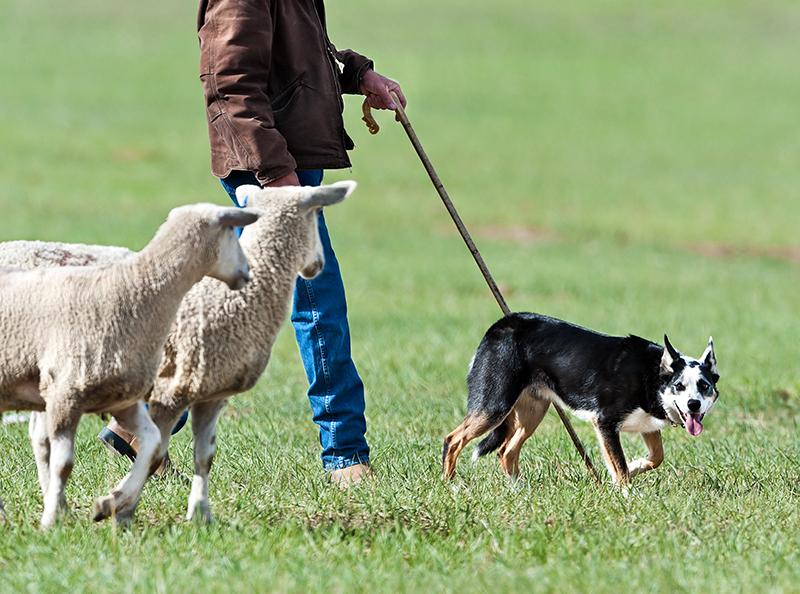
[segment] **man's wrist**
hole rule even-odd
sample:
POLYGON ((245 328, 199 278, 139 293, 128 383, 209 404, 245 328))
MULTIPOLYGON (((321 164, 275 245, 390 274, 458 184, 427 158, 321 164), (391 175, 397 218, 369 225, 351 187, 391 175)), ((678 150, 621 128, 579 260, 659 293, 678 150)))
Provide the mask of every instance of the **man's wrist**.
MULTIPOLYGON (((278 180, 296 172, 296 167, 287 164, 282 166, 272 167, 266 170, 257 171, 255 174, 258 182, 263 187, 269 186, 278 180)), ((294 163, 293 158, 291 163, 294 163)))
POLYGON ((264 186, 268 187, 298 186, 300 185, 300 183, 297 174, 294 170, 285 175, 271 180, 264 186))
POLYGON ((374 64, 372 61, 368 61, 358 70, 356 78, 356 85, 358 90, 361 94, 365 94, 362 89, 362 85, 363 79, 370 71, 374 71, 374 64))

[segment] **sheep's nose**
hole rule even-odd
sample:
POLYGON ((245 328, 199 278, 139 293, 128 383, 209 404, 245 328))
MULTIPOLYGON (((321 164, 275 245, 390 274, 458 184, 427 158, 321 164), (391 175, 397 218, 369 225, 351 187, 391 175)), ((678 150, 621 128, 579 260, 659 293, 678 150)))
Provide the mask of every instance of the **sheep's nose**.
POLYGON ((237 276, 228 283, 229 288, 233 290, 241 290, 250 282, 252 278, 249 270, 240 271, 240 272, 237 276))
POLYGON ((687 401, 687 406, 691 412, 697 412, 699 411, 701 407, 701 402, 698 400, 694 399, 687 401))

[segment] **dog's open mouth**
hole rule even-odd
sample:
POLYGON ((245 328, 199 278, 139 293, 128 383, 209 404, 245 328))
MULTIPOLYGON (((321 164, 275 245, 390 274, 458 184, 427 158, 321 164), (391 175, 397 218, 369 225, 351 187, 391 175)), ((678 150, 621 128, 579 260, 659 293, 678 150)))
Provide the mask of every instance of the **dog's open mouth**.
POLYGON ((694 437, 698 436, 703 431, 702 420, 705 414, 701 413, 692 413, 684 414, 676 404, 675 408, 680 416, 683 423, 684 427, 689 434, 694 437))

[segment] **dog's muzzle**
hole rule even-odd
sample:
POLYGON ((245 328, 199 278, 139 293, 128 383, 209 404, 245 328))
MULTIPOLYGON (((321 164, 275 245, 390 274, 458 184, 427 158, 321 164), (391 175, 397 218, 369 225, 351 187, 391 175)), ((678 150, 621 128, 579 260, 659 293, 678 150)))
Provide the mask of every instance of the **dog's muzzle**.
POLYGON ((703 431, 702 421, 705 413, 693 412, 683 413, 674 401, 673 406, 679 415, 683 426, 691 436, 696 437, 703 431))

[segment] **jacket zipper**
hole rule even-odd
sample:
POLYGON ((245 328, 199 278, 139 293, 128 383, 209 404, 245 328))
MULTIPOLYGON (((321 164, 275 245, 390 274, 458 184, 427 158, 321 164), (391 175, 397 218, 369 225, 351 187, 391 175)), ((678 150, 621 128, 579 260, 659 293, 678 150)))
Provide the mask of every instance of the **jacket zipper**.
POLYGON ((344 108, 339 80, 336 70, 337 68, 336 64, 337 60, 335 55, 331 48, 331 44, 328 38, 326 29, 318 10, 317 5, 315 0, 312 0, 314 13, 317 18, 320 28, 323 43, 327 52, 330 71, 332 76, 340 108, 344 108))
MULTIPOLYGON (((344 101, 342 97, 341 85, 337 73, 337 60, 335 55, 331 48, 331 44, 324 24, 323 23, 316 5, 316 0, 312 0, 314 12, 317 17, 322 35, 322 40, 328 55, 328 59, 331 75, 332 76, 341 115, 344 111, 344 101)), ((347 153, 347 139, 343 121, 343 114, 339 119, 340 137, 341 145, 345 156, 347 153)))

